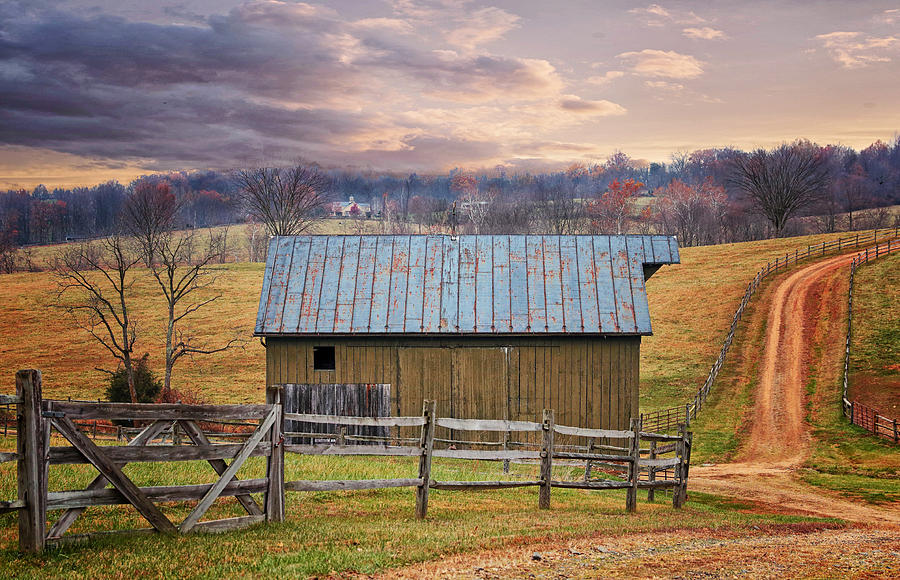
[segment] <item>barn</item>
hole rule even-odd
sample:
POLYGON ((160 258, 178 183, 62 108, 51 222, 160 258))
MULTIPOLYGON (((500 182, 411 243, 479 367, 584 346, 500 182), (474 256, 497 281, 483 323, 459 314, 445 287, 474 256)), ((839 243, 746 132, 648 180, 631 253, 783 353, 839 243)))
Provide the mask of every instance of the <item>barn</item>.
POLYGON ((554 408, 558 424, 598 428, 628 429, 629 419, 638 415, 639 356, 641 337, 652 334, 645 282, 661 265, 679 263, 678 243, 672 237, 643 235, 597 236, 515 235, 340 236, 281 236, 271 239, 255 330, 266 346, 267 385, 300 384, 325 385, 373 385, 380 389, 389 413, 399 416, 420 414, 424 399, 436 400, 438 416, 540 420, 542 408, 554 408))

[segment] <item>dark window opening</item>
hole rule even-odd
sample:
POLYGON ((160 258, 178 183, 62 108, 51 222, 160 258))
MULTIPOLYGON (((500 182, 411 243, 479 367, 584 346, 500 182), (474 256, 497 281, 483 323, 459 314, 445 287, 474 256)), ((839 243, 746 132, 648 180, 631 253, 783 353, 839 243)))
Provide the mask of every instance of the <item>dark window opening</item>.
POLYGON ((319 371, 335 371, 335 347, 331 346, 319 346, 317 347, 313 347, 314 370, 319 371))

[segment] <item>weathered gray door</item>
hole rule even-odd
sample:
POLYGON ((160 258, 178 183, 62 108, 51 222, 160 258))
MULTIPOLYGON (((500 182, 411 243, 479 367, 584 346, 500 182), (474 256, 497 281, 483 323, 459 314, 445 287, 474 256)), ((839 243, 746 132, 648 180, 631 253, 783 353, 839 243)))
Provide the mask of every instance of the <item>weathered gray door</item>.
MULTIPOLYGON (((285 412, 294 413, 351 416, 376 417, 391 416, 390 405, 391 384, 370 384, 352 383, 350 384, 283 384, 283 403, 285 412)), ((338 433, 338 427, 334 425, 303 422, 290 420, 285 422, 285 431, 308 433, 338 433)), ((388 436, 388 428, 374 427, 347 426, 346 434, 352 438, 348 443, 359 444, 360 440, 353 440, 352 436, 388 436)), ((291 442, 298 443, 310 442, 311 438, 295 438, 291 442)))

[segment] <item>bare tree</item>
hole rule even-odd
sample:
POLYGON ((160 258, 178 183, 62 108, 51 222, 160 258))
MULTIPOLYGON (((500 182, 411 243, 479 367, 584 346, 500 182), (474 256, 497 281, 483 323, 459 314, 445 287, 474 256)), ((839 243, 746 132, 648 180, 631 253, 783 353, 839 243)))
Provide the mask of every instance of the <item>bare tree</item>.
POLYGON ((148 268, 152 264, 155 258, 154 254, 161 237, 171 230, 180 205, 168 184, 163 182, 155 183, 144 181, 137 184, 129 194, 123 206, 121 219, 125 233, 135 238, 139 245, 144 263, 148 268))
POLYGON ((539 232, 560 235, 569 235, 578 233, 583 229, 585 218, 585 213, 583 205, 580 201, 576 201, 571 194, 560 187, 552 187, 550 188, 542 188, 535 194, 534 209, 534 219, 539 232))
POLYGON ((201 249, 197 249, 197 234, 193 231, 183 233, 170 231, 159 237, 155 251, 157 258, 151 266, 151 273, 156 280, 165 298, 167 310, 164 392, 169 394, 173 367, 184 355, 211 354, 224 351, 244 344, 237 333, 223 345, 215 346, 199 344, 194 336, 184 328, 185 318, 219 299, 222 294, 209 292, 216 280, 207 266, 220 255, 217 241, 213 235, 201 249))
POLYGON ((140 262, 142 255, 128 238, 116 234, 97 242, 81 244, 64 252, 54 260, 53 267, 57 282, 56 301, 72 318, 78 326, 88 331, 113 357, 125 366, 129 392, 132 402, 138 402, 134 379, 133 351, 137 335, 137 326, 130 315, 128 299, 135 278, 130 274, 132 268, 140 262))
POLYGON ((743 191, 753 203, 754 207, 772 223, 776 236, 780 237, 788 220, 800 210, 814 202, 826 189, 829 183, 829 172, 826 158, 821 149, 811 144, 799 142, 790 145, 784 144, 771 151, 758 149, 748 154, 735 156, 732 162, 731 184, 743 191))
POLYGON ((314 167, 302 163, 290 168, 277 168, 263 167, 236 171, 234 177, 239 187, 241 198, 248 213, 255 219, 263 223, 271 236, 297 235, 306 231, 320 218, 319 211, 328 201, 325 190, 329 180, 314 167))
POLYGON ((471 223, 475 234, 482 233, 486 221, 493 208, 495 200, 494 192, 490 191, 486 192, 482 192, 477 189, 473 189, 463 194, 459 199, 460 203, 459 208, 463 215, 467 217, 471 223))

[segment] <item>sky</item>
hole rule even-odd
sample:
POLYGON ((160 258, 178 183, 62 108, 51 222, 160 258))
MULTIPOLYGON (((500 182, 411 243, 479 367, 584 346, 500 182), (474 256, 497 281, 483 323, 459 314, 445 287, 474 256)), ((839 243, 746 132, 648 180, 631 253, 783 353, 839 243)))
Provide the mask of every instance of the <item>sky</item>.
POLYGON ((0 0, 0 187, 69 186, 128 179, 150 172, 288 164, 303 158, 326 166, 423 173, 505 166, 508 171, 553 169, 577 162, 594 164, 620 149, 635 159, 665 163, 672 153, 711 147, 765 148, 798 138, 862 148, 879 139, 892 140, 900 130, 900 1, 665 1, 658 3, 593 0, 391 0, 307 2, 288 0, 0 0))

